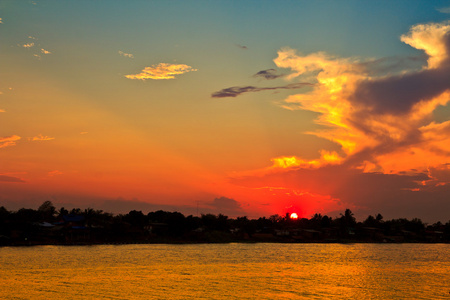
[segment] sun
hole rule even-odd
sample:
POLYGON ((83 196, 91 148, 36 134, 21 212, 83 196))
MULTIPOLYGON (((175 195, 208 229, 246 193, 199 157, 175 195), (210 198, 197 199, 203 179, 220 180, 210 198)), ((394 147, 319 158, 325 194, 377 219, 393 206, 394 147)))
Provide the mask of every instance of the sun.
POLYGON ((290 215, 290 219, 298 219, 298 214, 294 212, 295 213, 291 213, 290 215))

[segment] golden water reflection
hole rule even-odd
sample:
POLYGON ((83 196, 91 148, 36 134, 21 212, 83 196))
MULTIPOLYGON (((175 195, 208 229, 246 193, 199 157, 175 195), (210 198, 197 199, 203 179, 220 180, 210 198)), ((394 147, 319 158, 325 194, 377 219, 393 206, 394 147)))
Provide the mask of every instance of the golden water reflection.
POLYGON ((450 299, 450 245, 406 244, 356 244, 352 245, 332 244, 204 244, 200 245, 172 245, 68 246, 47 246, 23 248, 0 247, 0 299, 208 299, 450 299))

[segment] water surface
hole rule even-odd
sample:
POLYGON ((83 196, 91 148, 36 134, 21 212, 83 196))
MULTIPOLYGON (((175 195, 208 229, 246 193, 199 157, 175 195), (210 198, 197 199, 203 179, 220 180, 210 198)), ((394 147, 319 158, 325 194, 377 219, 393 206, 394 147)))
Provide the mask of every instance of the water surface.
POLYGON ((185 245, 127 245, 7 247, 0 248, 0 299, 241 299, 450 299, 450 244, 269 244, 207 244, 185 245))

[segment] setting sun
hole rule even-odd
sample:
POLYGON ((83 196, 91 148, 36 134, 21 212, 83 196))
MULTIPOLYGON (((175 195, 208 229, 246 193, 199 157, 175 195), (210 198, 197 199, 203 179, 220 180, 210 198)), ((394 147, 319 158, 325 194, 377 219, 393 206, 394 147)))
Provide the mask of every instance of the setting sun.
POLYGON ((290 215, 290 219, 298 219, 298 214, 294 212, 295 213, 291 213, 290 215))

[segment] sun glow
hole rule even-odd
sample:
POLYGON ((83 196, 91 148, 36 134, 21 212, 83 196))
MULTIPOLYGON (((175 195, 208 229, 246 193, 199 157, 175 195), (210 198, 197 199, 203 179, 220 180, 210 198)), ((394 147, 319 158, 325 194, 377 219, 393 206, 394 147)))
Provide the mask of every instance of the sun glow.
POLYGON ((294 212, 295 213, 291 213, 290 215, 290 219, 298 219, 298 214, 294 212))

